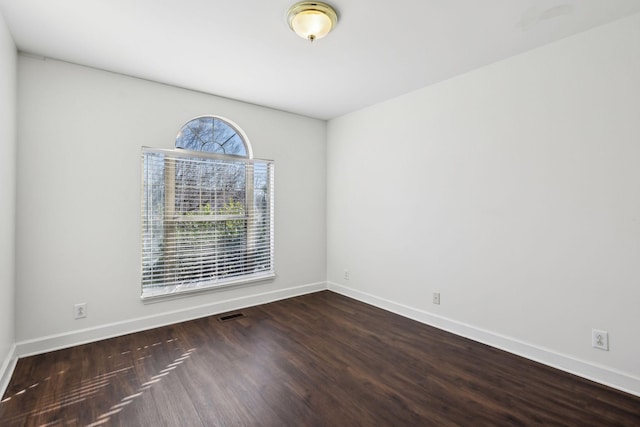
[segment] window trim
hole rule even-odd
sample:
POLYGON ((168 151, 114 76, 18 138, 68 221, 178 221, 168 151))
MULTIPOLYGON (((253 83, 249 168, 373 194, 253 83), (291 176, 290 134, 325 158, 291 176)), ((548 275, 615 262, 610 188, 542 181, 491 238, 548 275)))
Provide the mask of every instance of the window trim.
MULTIPOLYGON (((190 119, 181 127, 180 131, 176 136, 176 141, 179 136, 183 128, 193 121, 204 118, 208 118, 217 119, 224 122, 233 129, 236 133, 242 139, 247 153, 246 156, 230 155, 226 155, 235 158, 241 157, 242 158, 253 159, 253 153, 252 146, 248 137, 246 134, 236 123, 229 119, 221 116, 215 115, 200 115, 190 119)), ((205 153, 225 155, 225 154, 218 153, 214 153, 207 151, 198 151, 188 150, 181 148, 176 147, 176 149, 198 153, 205 153)))
MULTIPOLYGON (((200 293, 220 291, 232 288, 248 286, 258 283, 271 281, 276 277, 275 268, 275 222, 274 189, 275 179, 273 175, 275 167, 275 161, 267 159, 256 159, 249 157, 200 151, 193 151, 180 148, 172 149, 155 148, 142 146, 143 163, 145 153, 158 153, 187 159, 195 157, 240 162, 247 164, 264 163, 270 165, 268 201, 269 205, 270 237, 270 270, 246 275, 220 279, 198 287, 169 292, 161 290, 156 292, 144 290, 142 277, 144 273, 142 259, 141 263, 140 298, 143 303, 151 303, 185 297, 200 293)), ((246 215, 232 216, 217 217, 214 221, 226 219, 247 219, 246 215)), ((141 197, 144 198, 144 171, 141 171, 142 178, 141 183, 141 197)), ((250 144, 245 140, 248 155, 252 155, 250 144)), ((192 218, 187 219, 183 221, 197 221, 197 215, 192 218)), ((145 235, 141 217, 141 235, 145 235)), ((240 135, 240 130, 234 126, 240 135)))
POLYGON ((182 290, 178 292, 151 294, 151 293, 147 295, 141 294, 140 298, 143 303, 152 303, 187 297, 195 294, 208 293, 227 290, 231 288, 237 288, 244 287, 264 282, 271 282, 277 275, 273 270, 270 274, 265 274, 255 277, 243 276, 247 279, 239 280, 235 278, 225 279, 222 280, 215 285, 204 286, 197 288, 182 290))

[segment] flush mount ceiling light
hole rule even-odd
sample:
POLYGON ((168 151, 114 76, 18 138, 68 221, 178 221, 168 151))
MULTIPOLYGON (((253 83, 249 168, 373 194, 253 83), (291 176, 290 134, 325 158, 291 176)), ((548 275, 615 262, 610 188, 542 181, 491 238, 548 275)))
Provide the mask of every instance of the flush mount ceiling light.
POLYGON ((330 5, 320 2, 299 2, 290 7, 287 13, 287 20, 290 27, 293 31, 301 37, 312 41, 325 37, 335 26, 337 22, 337 13, 330 5))

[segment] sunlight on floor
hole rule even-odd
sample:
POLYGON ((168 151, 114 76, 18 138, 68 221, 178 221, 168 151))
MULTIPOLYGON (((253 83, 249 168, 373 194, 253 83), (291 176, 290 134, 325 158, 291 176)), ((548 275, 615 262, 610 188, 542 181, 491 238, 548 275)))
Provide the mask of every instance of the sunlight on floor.
MULTIPOLYGON (((63 394, 57 394, 55 389, 66 380, 63 378, 67 372, 62 369, 53 375, 36 382, 27 387, 20 390, 0 401, 0 405, 20 405, 22 400, 39 389, 46 394, 30 396, 31 401, 37 402, 37 409, 28 410, 3 421, 10 423, 25 423, 30 418, 34 418, 54 412, 66 407, 79 404, 88 400, 99 398, 104 399, 104 389, 109 386, 116 387, 118 376, 131 374, 137 363, 145 359, 153 359, 153 354, 140 354, 154 351, 157 346, 170 344, 178 340, 174 338, 166 341, 140 347, 113 355, 109 355, 106 359, 123 358, 128 358, 127 366, 99 375, 87 380, 82 380, 80 384, 63 394)), ((114 404, 105 412, 96 417, 93 423, 88 424, 88 426, 96 426, 104 424, 141 396, 154 385, 162 381, 174 370, 190 358, 196 349, 192 348, 185 352, 181 353, 156 374, 149 377, 147 381, 143 382, 134 393, 124 397, 118 402, 114 404)), ((74 424, 75 420, 64 418, 40 425, 42 427, 62 424, 67 425, 74 424)), ((109 363, 123 364, 122 359, 109 363)), ((180 350, 177 346, 174 350, 180 350)))

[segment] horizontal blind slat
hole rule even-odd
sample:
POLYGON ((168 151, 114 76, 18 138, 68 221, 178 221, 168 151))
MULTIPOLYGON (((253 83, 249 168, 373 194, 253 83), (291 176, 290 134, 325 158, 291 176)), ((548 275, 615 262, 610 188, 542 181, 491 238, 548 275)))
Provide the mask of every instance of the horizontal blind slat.
POLYGON ((232 159, 224 156, 163 150, 143 149, 142 250, 142 282, 143 294, 146 289, 171 288, 182 287, 189 288, 237 279, 273 276, 273 240, 273 162, 260 160, 232 159))

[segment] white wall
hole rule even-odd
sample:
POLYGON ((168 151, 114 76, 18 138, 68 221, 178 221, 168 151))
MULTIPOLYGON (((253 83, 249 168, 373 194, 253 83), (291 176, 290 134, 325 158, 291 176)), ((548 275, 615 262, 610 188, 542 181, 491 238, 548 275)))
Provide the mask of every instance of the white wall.
POLYGON ((640 15, 636 15, 328 122, 328 268, 329 287, 421 318, 601 381, 640 394, 640 191, 640 15), (605 329, 610 335, 610 352, 591 349, 591 328, 605 329), (441 292, 441 305, 432 305, 432 292, 441 292), (344 280, 344 268, 350 271, 350 280, 344 280))
POLYGON ((21 354, 33 352, 142 328, 262 302, 325 287, 325 248, 326 122, 252 105, 61 62, 19 55, 18 64, 19 79, 18 102, 18 181, 16 334, 21 354), (205 114, 215 114, 231 119, 247 133, 256 158, 274 159, 276 163, 276 280, 269 283, 150 304, 140 302, 140 166, 141 146, 172 148, 179 128, 191 118, 205 114), (87 302, 87 319, 74 320, 72 307, 77 302, 87 302))
POLYGON ((0 169, 0 199, 2 207, 0 211, 0 396, 4 390, 3 374, 8 371, 12 362, 12 351, 15 335, 14 310, 15 266, 15 199, 16 173, 15 169, 16 161, 15 155, 16 147, 16 110, 17 58, 16 47, 5 23, 4 18, 0 13, 0 169))

